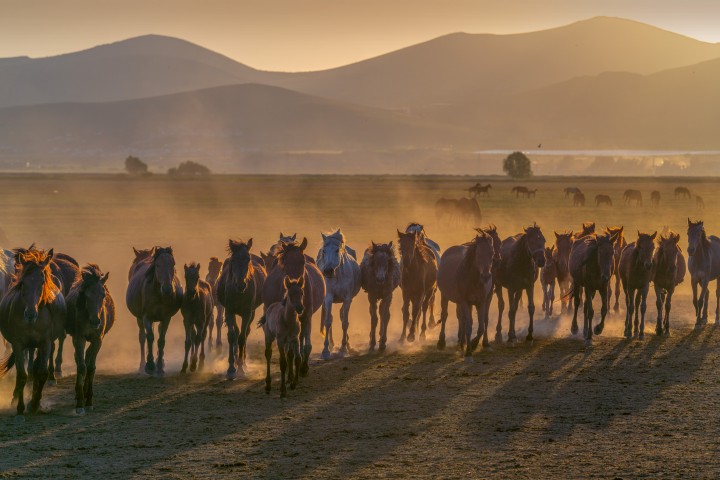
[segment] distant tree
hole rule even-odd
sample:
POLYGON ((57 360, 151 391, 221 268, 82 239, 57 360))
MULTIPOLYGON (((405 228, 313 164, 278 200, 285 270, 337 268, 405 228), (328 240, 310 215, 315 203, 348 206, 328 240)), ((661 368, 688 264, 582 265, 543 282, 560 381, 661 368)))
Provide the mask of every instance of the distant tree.
POLYGON ((173 176, 186 176, 209 175, 211 172, 209 168, 199 163, 191 161, 187 161, 182 163, 177 167, 170 168, 168 171, 168 175, 173 176))
POLYGON ((515 151, 506 157, 503 161, 503 171, 508 174, 511 178, 520 179, 532 177, 533 173, 530 159, 523 153, 518 151, 515 151))
POLYGON ((148 165, 140 160, 139 158, 131 155, 125 159, 125 168, 128 173, 135 175, 148 174, 148 165))

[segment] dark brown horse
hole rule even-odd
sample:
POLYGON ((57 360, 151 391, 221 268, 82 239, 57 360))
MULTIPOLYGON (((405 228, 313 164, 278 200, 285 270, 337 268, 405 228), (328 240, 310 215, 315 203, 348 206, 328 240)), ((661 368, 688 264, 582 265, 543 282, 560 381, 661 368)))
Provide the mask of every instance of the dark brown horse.
POLYGON ((437 347, 442 350, 445 346, 445 327, 448 315, 448 305, 450 301, 457 305, 458 322, 461 326, 463 333, 459 338, 459 344, 465 347, 465 359, 472 362, 472 353, 479 343, 481 334, 483 338, 483 345, 489 348, 488 335, 488 313, 494 285, 492 274, 493 261, 495 253, 492 236, 480 231, 475 239, 465 244, 451 247, 443 253, 437 275, 437 282, 441 297, 441 328, 437 347), (478 320, 478 334, 472 341, 472 308, 476 309, 478 320))
POLYGON ((205 280, 211 287, 212 291, 214 308, 216 312, 214 320, 211 318, 208 326, 209 330, 208 339, 208 349, 211 350, 213 343, 213 327, 217 326, 216 346, 219 350, 222 344, 221 339, 221 333, 224 316, 224 307, 219 303, 217 293, 217 284, 222 268, 222 262, 216 257, 211 257, 209 262, 207 274, 205 280))
POLYGON ((573 231, 566 233, 560 233, 554 232, 556 239, 552 255, 552 260, 555 266, 557 282, 560 289, 561 313, 566 312, 570 313, 570 305, 569 296, 571 289, 572 278, 570 274, 569 265, 569 260, 570 254, 574 240, 573 231))
MULTIPOLYGON (((696 315, 696 328, 707 324, 709 297, 709 283, 720 278, 720 238, 713 236, 707 237, 703 221, 692 222, 688 217, 688 269, 690 273, 693 296, 693 303, 696 315), (700 292, 698 295, 698 287, 700 287, 700 292)), ((716 309, 716 325, 720 322, 720 309, 716 309)), ((720 302, 720 290, 716 289, 716 302, 720 302)))
POLYGON ((674 194, 675 198, 687 198, 687 199, 691 198, 691 193, 687 187, 685 187, 679 186, 674 189, 674 194))
POLYGON ((596 206, 604 205, 611 206, 613 205, 612 200, 608 195, 599 194, 595 196, 596 206))
POLYGON ((156 373, 160 375, 164 374, 164 356, 165 338, 172 316, 176 314, 180 308, 182 302, 183 290, 180 282, 176 274, 175 261, 171 247, 155 247, 150 261, 141 261, 134 269, 126 294, 126 303, 129 310, 136 319, 139 330, 139 338, 141 357, 139 370, 151 374, 156 373), (153 353, 154 334, 153 323, 159 323, 158 332, 159 336, 157 344, 157 365, 153 353), (147 358, 145 354, 145 344, 147 340, 147 358))
POLYGON ((367 292, 368 296, 371 323, 369 351, 374 351, 376 344, 376 331, 378 323, 378 301, 379 307, 380 331, 379 336, 379 351, 383 352, 386 348, 387 336, 387 329, 390 318, 390 309, 393 293, 400 283, 400 266, 396 256, 392 241, 387 244, 377 244, 371 241, 371 246, 366 250, 360 266, 361 270, 361 283, 363 290, 367 292))
POLYGON ((633 335, 643 340, 647 296, 649 289, 649 285, 654 275, 653 255, 654 251, 654 241, 658 233, 656 232, 651 235, 638 232, 638 237, 636 241, 629 244, 623 249, 619 265, 619 273, 626 301, 625 337, 630 339, 633 335))
POLYGON ((659 208, 661 197, 661 195, 659 191, 655 190, 651 192, 651 206, 655 208, 659 208))
POLYGON ((97 265, 90 264, 82 268, 79 278, 72 287, 66 299, 67 307, 67 318, 65 330, 72 338, 74 349, 77 375, 75 387, 76 395, 76 413, 81 415, 93 408, 93 386, 96 369, 96 360, 105 336, 114 325, 115 317, 115 307, 114 302, 106 285, 110 273, 103 273, 97 265))
MULTIPOLYGON (((499 274, 498 270, 500 266, 500 253, 502 242, 497 231, 497 227, 493 224, 490 224, 484 228, 476 228, 475 230, 479 233, 484 233, 488 235, 492 238, 493 242, 494 255, 493 260, 493 269, 492 274, 494 287, 493 287, 498 303, 498 323, 500 323, 502 318, 502 312, 505 306, 502 291, 502 287, 499 281, 499 274)), ((459 329, 458 336, 460 344, 462 342, 463 332, 459 329)))
POLYGON ((657 318, 656 335, 670 336, 669 320, 673 293, 676 286, 683 282, 686 271, 686 263, 679 245, 680 235, 670 232, 665 236, 661 234, 653 259, 655 270, 653 281, 656 295, 657 318))
POLYGON ((569 198, 570 196, 575 194, 578 193, 582 193, 580 189, 576 187, 567 187, 563 190, 565 198, 569 198))
POLYGON ((224 261, 221 274, 217 282, 218 300, 224 306, 225 322, 228 329, 227 337, 228 341, 228 363, 227 378, 236 378, 238 367, 243 375, 246 353, 246 342, 256 310, 263 302, 263 289, 267 278, 267 274, 260 258, 250 253, 252 245, 252 238, 246 242, 229 240, 228 247, 229 257, 224 261), (241 316, 241 325, 238 325, 237 316, 241 316))
POLYGON ((630 205, 634 201, 637 207, 643 206, 643 201, 641 192, 639 190, 629 189, 624 192, 623 199, 625 205, 630 205))
POLYGON ((185 333, 185 343, 184 360, 181 373, 186 373, 188 366, 188 355, 192 349, 190 371, 202 370, 205 358, 204 343, 209 326, 212 322, 214 304, 212 296, 212 288, 210 284, 200 279, 200 264, 192 263, 184 265, 185 281, 185 288, 181 308, 185 333), (198 365, 198 350, 200 351, 198 365))
POLYGON ((492 187, 491 184, 483 185, 477 183, 476 185, 468 189, 468 194, 472 196, 473 198, 477 196, 489 196, 489 191, 492 187))
POLYGON ((573 195, 573 206, 577 207, 580 206, 585 206, 586 201, 585 196, 583 193, 579 192, 573 195))
POLYGON ((44 385, 48 378, 54 341, 65 334, 66 304, 59 285, 56 282, 49 266, 53 256, 53 249, 47 252, 32 250, 19 254, 17 258, 21 269, 0 303, 0 332, 12 347, 11 353, 0 361, 0 377, 3 377, 14 365, 17 371, 13 398, 18 400, 17 415, 25 414, 25 407, 23 391, 27 380, 27 372, 23 361, 24 353, 27 349, 37 349, 37 354, 32 366, 34 377, 32 398, 28 407, 28 413, 34 413, 38 411, 44 385))
POLYGON ((579 239, 591 235, 595 233, 596 226, 595 222, 584 222, 582 225, 581 229, 581 233, 579 235, 575 236, 575 239, 579 239))
MULTIPOLYGON (((621 255, 624 249, 627 245, 627 242, 624 236, 624 226, 618 227, 606 227, 606 233, 608 233, 615 238, 613 245, 614 251, 614 266, 613 273, 615 280, 615 300, 613 310, 615 313, 619 312, 620 306, 619 302, 621 287, 621 282, 619 272, 619 267, 621 255)), ((608 299, 612 299, 612 280, 609 284, 608 299)))
POLYGON ((312 349, 311 336, 312 316, 322 305, 326 294, 324 278, 317 266, 309 260, 305 252, 308 240, 304 238, 300 245, 296 242, 282 243, 279 248, 275 262, 275 266, 269 274, 262 291, 262 299, 266 309, 272 304, 283 300, 285 291, 284 280, 286 276, 295 280, 303 278, 304 304, 304 309, 300 319, 301 324, 300 347, 303 358, 300 370, 300 375, 307 375, 308 369, 308 362, 312 349))
POLYGON ((557 264, 554 260, 555 252, 554 246, 545 248, 545 265, 540 271, 540 280, 543 293, 543 300, 542 307, 546 318, 551 317, 553 312, 553 306, 555 298, 555 286, 557 278, 557 264))
POLYGON ((517 198, 521 195, 525 195, 527 199, 528 194, 528 190, 527 187, 523 186, 516 186, 512 188, 511 192, 516 194, 516 198, 517 198))
POLYGON ((402 343, 406 337, 409 342, 413 342, 420 315, 422 312, 422 328, 420 334, 421 340, 425 338, 425 333, 427 326, 426 319, 429 304, 433 297, 437 287, 437 272, 438 266, 434 252, 426 243, 423 236, 419 232, 405 233, 397 230, 401 257, 401 279, 400 286, 403 298, 403 329, 400 340, 402 343))
MULTIPOLYGON (((535 309, 534 300, 534 285, 538 275, 538 269, 545 265, 545 245, 546 241, 539 226, 535 224, 524 229, 523 233, 505 239, 502 243, 500 254, 500 262, 498 270, 499 284, 508 291, 509 305, 509 324, 508 343, 516 343, 515 326, 515 320, 522 292, 526 292, 528 304, 529 323, 527 341, 532 341, 534 313, 535 309)), ((500 304, 495 341, 502 342, 502 328, 501 319, 504 305, 500 304)))
POLYGON ((154 252, 154 247, 150 249, 141 249, 139 250, 134 247, 133 246, 133 250, 135 257, 130 267, 128 274, 128 282, 130 282, 136 269, 141 265, 151 263, 154 252))

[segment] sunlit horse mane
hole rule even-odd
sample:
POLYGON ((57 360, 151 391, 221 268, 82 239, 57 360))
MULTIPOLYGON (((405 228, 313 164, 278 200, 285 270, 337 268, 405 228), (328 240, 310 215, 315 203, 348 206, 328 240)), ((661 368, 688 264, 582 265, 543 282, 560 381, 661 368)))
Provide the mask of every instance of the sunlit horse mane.
POLYGON ((46 304, 53 303, 60 289, 53 275, 49 266, 49 262, 44 267, 40 267, 42 263, 49 259, 45 251, 38 250, 33 248, 26 251, 17 253, 17 257, 22 267, 15 275, 11 286, 11 290, 18 290, 21 286, 23 277, 34 268, 42 268, 42 272, 44 276, 43 288, 40 297, 40 302, 46 304))
POLYGON ((103 274, 100 268, 97 264, 88 264, 81 269, 80 274, 76 280, 73 288, 79 287, 81 291, 86 288, 102 278, 103 274))
MULTIPOLYGON (((435 255, 432 249, 423 241, 418 241, 420 242, 415 242, 416 248, 424 262, 430 262, 435 260, 435 255)), ((418 238, 422 239, 423 238, 422 234, 417 232, 413 233, 406 233, 401 235, 418 235, 417 239, 418 238)), ((403 247, 402 236, 400 236, 399 248, 401 255, 403 252, 403 247)))
POLYGON ((172 247, 161 247, 157 246, 152 249, 153 250, 152 257, 152 262, 147 270, 145 274, 147 278, 153 278, 155 274, 155 262, 161 254, 168 254, 173 256, 173 251, 172 247))
POLYGON ((286 258, 289 254, 295 251, 302 251, 300 244, 297 240, 290 242, 282 242, 277 252, 276 257, 276 262, 279 267, 284 267, 286 258))

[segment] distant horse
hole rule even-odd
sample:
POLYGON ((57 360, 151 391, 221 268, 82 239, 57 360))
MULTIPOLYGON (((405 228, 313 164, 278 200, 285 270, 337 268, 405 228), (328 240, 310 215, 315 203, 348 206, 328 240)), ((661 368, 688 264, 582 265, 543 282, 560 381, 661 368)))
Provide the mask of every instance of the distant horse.
POLYGON ((489 191, 492 187, 490 183, 484 186, 478 183, 476 185, 468 189, 468 194, 473 197, 480 196, 489 196, 489 191))
POLYGON ((340 352, 343 356, 351 351, 348 334, 349 320, 349 312, 353 298, 358 294, 361 287, 361 275, 360 266, 356 258, 356 252, 346 244, 343 234, 339 228, 336 232, 327 234, 322 233, 323 244, 316 258, 316 263, 324 277, 326 288, 326 294, 323 302, 320 331, 325 333, 324 347, 321 357, 326 360, 330 359, 330 340, 332 336, 332 307, 334 303, 342 303, 340 310, 340 315, 343 332, 342 343, 340 352))
POLYGON ((110 273, 103 273, 96 264, 90 264, 82 268, 79 279, 73 284, 66 299, 67 309, 66 333, 71 336, 75 352, 76 374, 76 413, 81 415, 93 408, 93 385, 96 368, 96 360, 104 339, 114 324, 115 318, 115 304, 106 285, 110 273), (87 349, 86 342, 90 342, 87 349))
MULTIPOLYGON (((515 319, 523 289, 527 293, 529 322, 527 341, 533 341, 533 321, 535 308, 534 301, 534 285, 538 275, 538 269, 545 266, 545 238, 542 233, 540 227, 535 224, 524 229, 522 233, 507 238, 502 242, 500 254, 500 261, 498 270, 499 284, 508 290, 509 305, 509 324, 508 343, 516 343, 515 326, 515 319)), ((496 342, 502 342, 502 328, 501 319, 504 305, 499 303, 498 323, 496 329, 496 342)))
POLYGON ((449 199, 441 198, 436 202, 435 209, 437 219, 447 218, 451 222, 469 222, 480 223, 482 219, 481 211, 476 199, 469 199, 465 198, 457 199, 449 199))
POLYGON ((636 206, 643 206, 642 196, 641 192, 637 190, 629 189, 624 192, 623 199, 625 205, 630 205, 634 201, 636 206))
POLYGON ((695 200, 696 198, 696 207, 701 210, 704 210, 705 208, 704 200, 703 199, 701 196, 696 195, 695 200))
POLYGON ((526 196, 528 198, 535 198, 538 190, 537 188, 535 189, 528 189, 526 196))
POLYGON ((558 285, 560 289, 561 313, 566 311, 570 313, 570 307, 569 294, 571 290, 571 284, 572 280, 569 269, 569 260, 570 254, 574 240, 573 231, 559 234, 554 232, 556 240, 552 252, 552 261, 555 265, 556 277, 558 285))
POLYGON ((401 259, 401 281, 400 285, 403 298, 403 329, 400 341, 405 340, 407 334, 407 341, 414 342, 415 334, 421 312, 423 318, 420 338, 425 339, 426 319, 428 308, 437 288, 436 280, 438 266, 434 251, 426 244, 422 234, 416 231, 409 233, 398 231, 401 259), (409 310, 412 304, 412 314, 409 310))
POLYGON ((691 193, 687 187, 686 187, 679 186, 674 189, 674 194, 675 198, 681 197, 682 198, 690 199, 692 197, 691 193))
POLYGON ((212 322, 214 305, 212 288, 210 284, 200 279, 200 264, 192 263, 184 265, 185 281, 185 289, 182 301, 181 310, 185 332, 184 359, 181 373, 186 373, 188 368, 188 355, 192 351, 191 355, 190 372, 203 369, 205 356, 204 345, 209 326, 212 322), (200 351, 198 365, 198 349, 200 351))
POLYGON ((568 187, 564 189, 565 198, 569 198, 570 196, 575 194, 578 193, 582 193, 580 189, 576 187, 568 187))
POLYGON ((205 282, 209 284, 212 290, 214 308, 216 312, 214 322, 211 317, 208 327, 209 328, 208 341, 208 350, 212 350, 213 340, 213 328, 215 324, 217 327, 217 335, 215 344, 218 349, 221 348, 221 333, 224 316, 224 308, 218 300, 217 282, 221 273, 222 267, 222 262, 216 257, 211 257, 208 266, 208 272, 205 278, 205 282))
POLYGON ((655 208, 659 208, 661 197, 661 195, 659 191, 655 190, 651 192, 651 206, 655 208))
POLYGON ((613 244, 615 239, 608 233, 600 235, 592 234, 575 241, 570 256, 570 271, 573 278, 572 296, 574 303, 574 310, 571 331, 573 335, 578 333, 577 315, 582 296, 584 292, 584 322, 583 335, 587 345, 592 344, 592 336, 602 333, 608 309, 608 284, 613 271, 613 244), (596 292, 600 293, 602 302, 600 323, 593 330, 592 323, 594 312, 592 304, 596 292))
POLYGON ((172 316, 176 314, 180 308, 182 302, 183 290, 175 271, 175 261, 171 247, 155 247, 150 262, 140 262, 135 268, 126 293, 126 303, 129 310, 136 319, 139 330, 139 338, 141 357, 139 370, 151 374, 164 374, 164 356, 165 338, 172 316), (158 333, 159 337, 157 344, 157 365, 153 355, 153 345, 155 336, 152 325, 159 321, 158 333), (147 357, 145 357, 145 344, 147 340, 147 357))
POLYGON ((228 355, 228 368, 226 376, 231 379, 236 377, 238 367, 243 374, 246 354, 246 342, 256 310, 263 302, 263 291, 267 275, 260 258, 250 253, 253 243, 251 239, 246 242, 231 240, 227 241, 229 257, 225 259, 220 276, 217 283, 218 299, 224 308, 225 322, 228 329, 227 337, 229 350, 228 355), (236 316, 241 316, 241 324, 239 327, 236 316))
POLYGON ((317 266, 312 262, 308 260, 308 256, 304 252, 307 246, 307 240, 305 237, 300 244, 296 242, 282 243, 278 249, 275 267, 268 275, 262 291, 262 300, 266 309, 272 304, 283 300, 285 291, 284 280, 287 275, 291 279, 304 279, 303 285, 304 297, 303 301, 304 308, 300 320, 301 325, 300 344, 303 359, 300 368, 300 375, 306 375, 308 371, 308 361, 312 350, 311 335, 312 315, 322 306, 326 293, 324 278, 317 266))
POLYGON ((52 361, 52 349, 54 341, 65 334, 66 304, 59 285, 56 282, 49 266, 53 256, 53 249, 47 252, 32 250, 19 254, 17 258, 20 265, 20 270, 9 290, 0 302, 0 332, 12 347, 11 353, 0 361, 0 379, 14 366, 17 372, 13 398, 18 400, 17 415, 25 414, 25 407, 23 391, 27 380, 27 373, 23 359, 25 350, 31 348, 37 349, 37 355, 32 366, 34 377, 32 398, 28 407, 28 413, 34 413, 38 411, 44 385, 49 375, 49 366, 52 361))
POLYGON ((551 317, 553 312, 553 306, 555 298, 555 285, 557 278, 557 265, 553 258, 555 254, 554 247, 545 247, 545 264, 540 271, 540 279, 543 292, 543 300, 542 307, 546 318, 551 317))
POLYGON ((302 357, 300 352, 301 316, 304 312, 305 307, 304 296, 304 276, 294 280, 285 275, 283 282, 284 290, 283 299, 268 306, 258 325, 263 328, 265 339, 265 355, 267 369, 265 391, 269 394, 271 390, 271 383, 270 366, 272 354, 272 343, 276 342, 279 350, 281 374, 281 397, 286 397, 286 376, 290 383, 290 387, 293 391, 298 383, 302 357))
POLYGON ((483 338, 483 345, 488 347, 488 313, 494 285, 492 274, 494 255, 493 238, 484 232, 479 232, 477 236, 470 242, 448 248, 443 254, 437 274, 437 281, 441 296, 441 327, 438 344, 439 349, 445 348, 445 327, 448 315, 448 305, 450 301, 457 304, 458 321, 464 332, 459 341, 460 346, 464 342, 466 360, 472 360, 472 353, 479 343, 481 334, 483 338), (472 341, 472 307, 476 309, 478 320, 478 334, 472 341))
POLYGON ((667 236, 661 235, 653 259, 655 269, 653 281, 656 295, 657 319, 656 334, 669 336, 669 320, 673 293, 676 286, 683 282, 686 271, 686 263, 678 243, 681 235, 670 232, 667 236))
MULTIPOLYGON (((713 236, 707 237, 703 221, 692 222, 688 217, 688 249, 688 269, 690 273, 693 296, 693 303, 696 315, 696 327, 707 324, 709 297, 709 283, 720 278, 720 238, 713 236), (701 289, 698 296, 698 285, 701 289)), ((720 309, 716 309, 716 324, 720 323, 720 309)), ((716 302, 720 303, 720 290, 716 289, 716 302)))
POLYGON ((577 207, 578 206, 585 206, 586 199, 585 198, 584 194, 580 192, 573 194, 573 206, 577 207))
POLYGON ((611 206, 613 205, 612 200, 608 195, 599 194, 595 196, 596 206, 604 205, 611 206))
POLYGON ((390 318, 390 308, 394 290, 399 286, 401 274, 392 241, 387 244, 376 244, 372 241, 370 247, 366 250, 360 265, 362 286, 363 290, 367 292, 370 309, 371 325, 369 351, 374 351, 376 343, 376 330, 378 322, 378 301, 379 303, 380 330, 379 337, 379 351, 383 352, 386 348, 387 336, 387 329, 390 318))
POLYGON ((528 194, 528 190, 527 187, 521 186, 516 186, 512 188, 511 193, 515 193, 516 194, 516 198, 518 198, 521 194, 526 196, 526 198, 528 194))
MULTIPOLYGON (((627 242, 624 236, 624 226, 618 227, 606 227, 606 233, 608 233, 615 239, 613 243, 614 255, 614 263, 613 274, 615 278, 615 300, 613 308, 615 313, 619 312, 620 307, 619 300, 621 288, 620 271, 620 261, 621 255, 627 244, 627 242)), ((612 299, 612 292, 611 283, 609 283, 608 299, 612 299)))
POLYGON ((650 283, 654 275, 653 255, 654 251, 654 241, 658 233, 656 232, 651 235, 638 232, 638 239, 625 247, 620 258, 619 273, 626 300, 625 337, 629 339, 634 335, 641 339, 644 339, 644 331, 646 303, 650 283))

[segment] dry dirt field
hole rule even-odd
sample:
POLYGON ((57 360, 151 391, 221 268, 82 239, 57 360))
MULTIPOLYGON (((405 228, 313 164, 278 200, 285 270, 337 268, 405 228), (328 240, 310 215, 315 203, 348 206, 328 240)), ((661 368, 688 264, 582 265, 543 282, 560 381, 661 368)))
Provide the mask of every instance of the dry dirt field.
MULTIPOLYGON (((279 399, 277 354, 273 362, 274 391, 265 395, 261 331, 252 330, 247 378, 230 381, 224 379, 225 356, 214 357, 202 374, 180 375, 183 327, 179 314, 171 324, 166 356, 168 373, 163 379, 138 374, 137 326, 123 305, 126 277, 133 246, 173 245, 178 264, 201 260, 204 272, 210 255, 223 256, 227 238, 254 238, 254 245, 266 249, 281 231, 307 236, 313 255, 320 245, 320 232, 341 226, 352 246, 361 251, 370 240, 387 242, 410 221, 420 221, 443 248, 470 239, 472 225, 449 224, 434 217, 433 204, 438 197, 458 198, 478 179, 425 177, 224 177, 172 181, 162 177, 131 179, 120 176, 4 176, 0 178, 1 226, 13 246, 32 243, 73 255, 83 263, 94 261, 111 274, 109 286, 118 306, 118 319, 99 356, 94 411, 82 417, 75 416, 71 348, 66 348, 65 377, 44 392, 43 413, 18 423, 9 407, 14 373, 0 381, 0 478, 247 478, 377 478, 405 476, 427 478, 719 478, 720 380, 716 372, 720 354, 720 330, 713 325, 694 330, 688 277, 675 297, 670 338, 654 337, 654 295, 649 296, 647 338, 628 342, 620 337, 623 314, 610 316, 605 332, 590 349, 569 333, 569 317, 538 318, 534 344, 504 345, 476 353, 474 363, 465 363, 453 347, 441 353, 435 349, 437 331, 431 331, 425 344, 398 345, 400 292, 393 303, 389 351, 384 354, 366 354, 369 328, 366 299, 361 291, 351 310, 351 341, 358 354, 319 361, 322 341, 318 331, 319 315, 314 316, 313 358, 310 373, 286 399, 279 399)), ((509 195, 514 183, 494 178, 490 198, 480 200, 484 223, 493 222, 504 237, 537 220, 550 243, 553 230, 577 229, 583 220, 625 225, 631 240, 636 230, 659 230, 664 224, 684 235, 687 216, 704 218, 708 233, 720 232, 717 180, 537 179, 530 188, 539 188, 537 199, 528 201, 509 195), (682 183, 704 198, 707 209, 699 212, 693 200, 674 200, 671 190, 682 183), (588 197, 588 206, 574 209, 561 192, 565 186, 580 186, 588 197), (622 190, 635 187, 644 192, 645 208, 622 206, 622 190), (598 193, 610 194, 616 206, 596 208, 591 199, 598 193), (663 194, 662 209, 649 208, 649 193, 656 188, 663 194)), ((456 322, 452 313, 448 324, 450 345, 454 343, 456 322)), ((519 334, 526 328, 527 314, 518 314, 519 334)))

